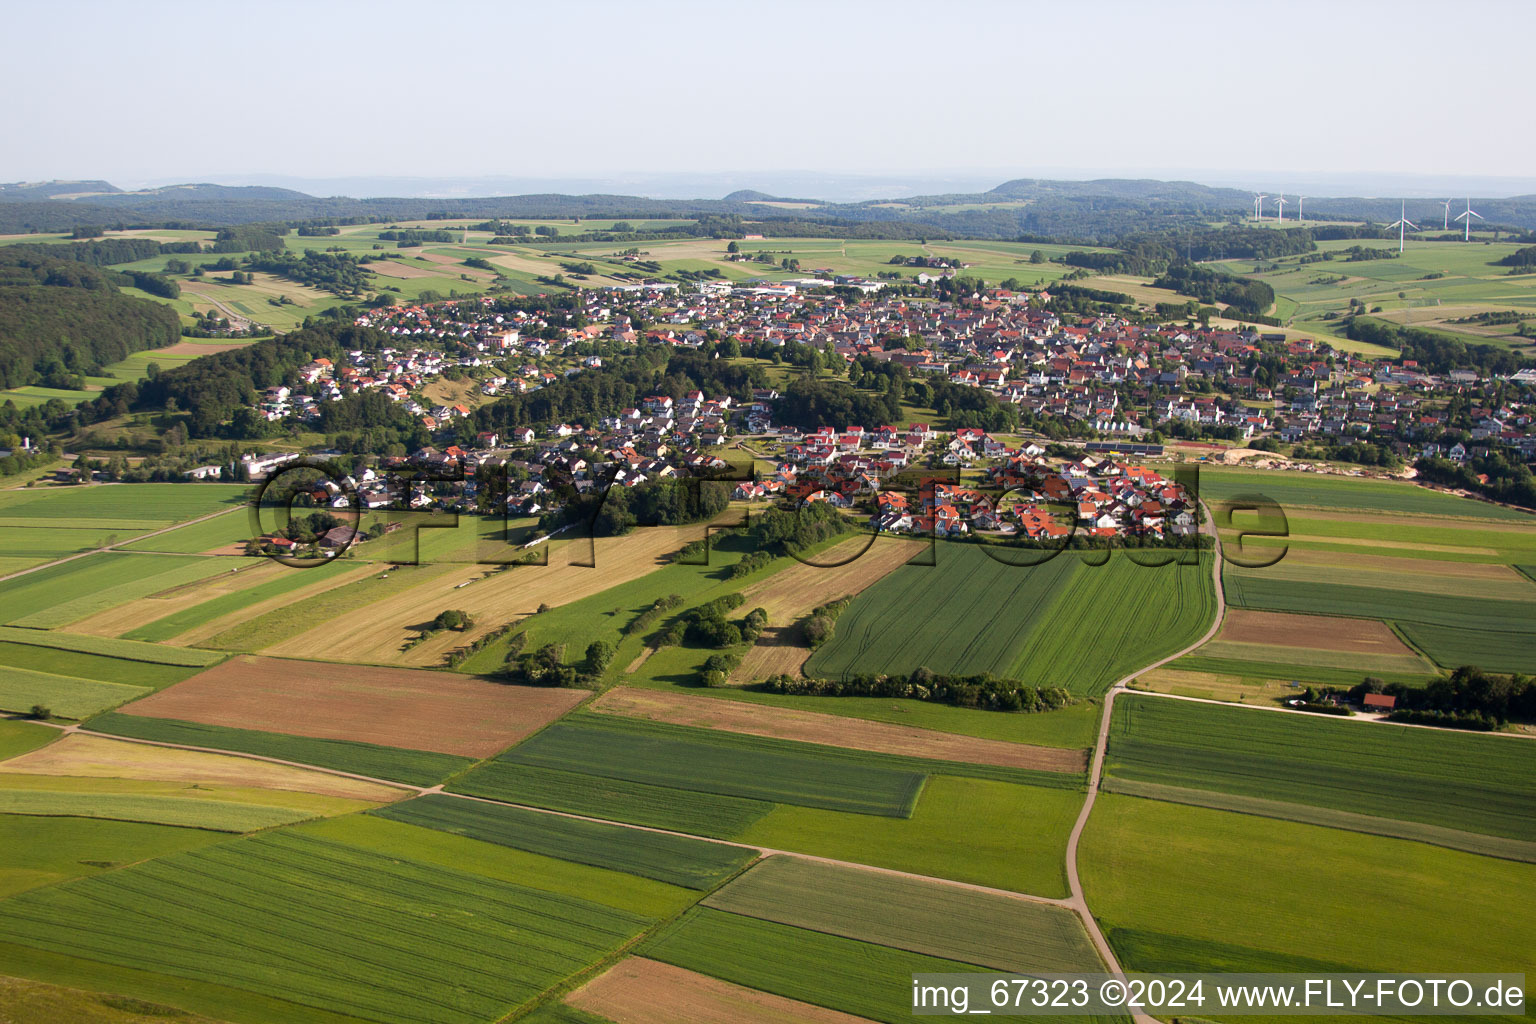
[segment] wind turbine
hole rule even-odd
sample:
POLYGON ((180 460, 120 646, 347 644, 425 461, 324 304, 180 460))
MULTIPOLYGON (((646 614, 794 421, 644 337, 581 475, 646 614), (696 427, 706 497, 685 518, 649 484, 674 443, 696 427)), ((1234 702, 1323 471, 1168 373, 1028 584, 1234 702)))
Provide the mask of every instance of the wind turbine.
POLYGON ((1449 220, 1449 210, 1452 200, 1447 200, 1440 203, 1444 209, 1444 217, 1443 230, 1448 230, 1449 220))
POLYGON ((1254 199, 1255 213, 1255 221, 1262 221, 1262 201, 1268 196, 1265 194, 1256 194, 1254 199))
POLYGON ((1298 206, 1297 211, 1297 219, 1298 223, 1302 223, 1304 220, 1304 196, 1298 196, 1297 201, 1298 206))
POLYGON ((1401 212, 1400 219, 1387 227, 1396 226, 1400 228, 1400 245, 1399 249, 1400 255, 1404 250, 1406 228, 1411 227, 1418 231, 1418 227, 1406 219, 1405 210, 1405 200, 1400 207, 1401 212))
POLYGON ((1276 197, 1274 201, 1277 212, 1277 221, 1283 221, 1283 208, 1286 202, 1287 202, 1282 195, 1276 197))
POLYGON ((1483 219, 1481 215, 1471 210, 1470 205, 1470 200, 1468 197, 1466 210, 1463 214, 1459 214, 1455 219, 1460 220, 1465 220, 1465 226, 1464 241, 1470 241, 1470 226, 1472 218, 1483 219))

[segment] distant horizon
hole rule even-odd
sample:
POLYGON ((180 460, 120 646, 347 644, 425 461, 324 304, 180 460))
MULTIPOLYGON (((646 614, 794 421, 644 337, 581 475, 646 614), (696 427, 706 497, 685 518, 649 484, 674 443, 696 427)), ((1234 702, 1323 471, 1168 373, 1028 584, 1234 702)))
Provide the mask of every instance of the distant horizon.
POLYGON ((915 172, 911 174, 809 171, 750 171, 636 172, 601 175, 410 175, 356 174, 322 177, 266 172, 239 174, 193 174, 118 180, 102 175, 75 175, 26 181, 102 181, 128 192, 190 184, 286 188, 316 197, 472 199, 547 193, 574 195, 602 193, 660 200, 718 200, 737 191, 756 191, 782 198, 813 200, 831 204, 891 200, 930 195, 984 193, 1014 179, 1082 182, 1100 180, 1184 181, 1214 188, 1306 194, 1308 198, 1421 199, 1468 196, 1484 200, 1536 195, 1536 178, 1484 175, 1463 176, 1360 172, 1328 176, 1178 168, 1138 168, 1132 169, 1047 167, 1014 172, 1000 169, 915 172))

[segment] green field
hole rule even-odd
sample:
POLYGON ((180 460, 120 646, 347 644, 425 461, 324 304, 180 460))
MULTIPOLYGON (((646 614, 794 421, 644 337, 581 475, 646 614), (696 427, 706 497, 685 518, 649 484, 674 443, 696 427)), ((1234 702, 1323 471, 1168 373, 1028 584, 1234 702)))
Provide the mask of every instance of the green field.
POLYGON ((1145 696, 1125 696, 1116 702, 1105 765, 1110 777, 1321 806, 1536 842, 1536 819, 1530 812, 1536 797, 1536 763, 1528 744, 1514 738, 1329 720, 1322 717, 1228 707, 1145 696))
POLYGON ((347 559, 328 563, 311 569, 288 571, 234 592, 223 594, 148 622, 124 634, 125 639, 149 642, 164 641, 222 616, 353 570, 358 564, 347 559))
POLYGON ((27 643, 15 643, 0 639, 0 661, 9 669, 21 669, 112 683, 159 688, 181 681, 196 673, 198 668, 160 664, 32 645, 27 643))
POLYGON ((672 789, 678 801, 691 801, 694 792, 866 814, 908 817, 923 785, 923 775, 838 756, 824 756, 816 746, 768 741, 740 742, 751 738, 682 727, 664 727, 620 718, 585 715, 552 725, 499 758, 510 763, 672 789))
POLYGON ((55 628, 119 604, 226 571, 223 560, 152 554, 124 554, 108 552, 90 555, 34 572, 6 584, 0 600, 0 622, 39 628, 55 628))
POLYGON ((1103 966, 1077 914, 1063 908, 863 869, 773 855, 702 901, 711 908, 824 933, 1012 972, 1098 971, 1103 966))
POLYGON ((470 872, 486 877, 595 901, 658 921, 671 916, 697 900, 699 892, 619 871, 577 863, 444 831, 369 814, 357 814, 308 822, 298 828, 300 832, 389 855, 470 872))
POLYGON ((23 713, 38 705, 48 708, 53 715, 69 719, 84 719, 152 692, 149 687, 117 684, 5 665, 0 667, 0 711, 23 713))
MULTIPOLYGON (((1354 246, 1392 251, 1393 258, 1354 262, 1343 258, 1301 265, 1297 256, 1264 261, 1265 270, 1255 275, 1253 260, 1236 260, 1215 264, 1224 270, 1268 283, 1277 293, 1276 313, 1288 319, 1289 327, 1326 331, 1334 330, 1323 317, 1346 315, 1351 299, 1359 299, 1373 309, 1380 306, 1386 318, 1445 332, 1466 343, 1518 348, 1528 343, 1513 338, 1514 325, 1483 332, 1446 322, 1479 310, 1525 310, 1536 320, 1536 276, 1511 276, 1496 261, 1519 248, 1517 243, 1499 242, 1464 245, 1458 233, 1454 242, 1408 241, 1400 258, 1396 240, 1333 240, 1317 242, 1319 252, 1340 252, 1354 246)), ((1426 234, 1439 235, 1431 214, 1424 222, 1426 234)))
POLYGON ((1516 909, 1520 896, 1536 887, 1536 865, 1487 858, 1413 842, 1106 793, 1097 802, 1079 853, 1086 897, 1129 971, 1503 970, 1530 973, 1536 968, 1536 921, 1516 909))
POLYGON ((217 799, 190 799, 184 796, 117 792, 113 790, 75 792, 50 789, 12 788, 10 781, 0 781, 0 814, 54 817, 94 818, 211 830, 219 832, 242 833, 294 823, 315 816, 308 810, 217 799))
POLYGON ((369 812, 378 816, 587 865, 624 872, 685 888, 706 890, 714 887, 754 859, 756 853, 746 848, 450 796, 429 795, 369 812))
POLYGON ((1445 669, 1474 663, 1487 670, 1498 672, 1524 672, 1536 667, 1536 600, 1516 601, 1334 583, 1313 583, 1269 577, 1261 569, 1228 569, 1223 577, 1227 601, 1234 607, 1273 611, 1376 618, 1398 624, 1416 645, 1445 669))
POLYGON ((738 837, 741 842, 1052 897, 1068 895, 1064 864, 1067 839, 1083 800, 1083 793, 981 779, 936 775, 930 777, 911 819, 849 816, 816 808, 780 806, 738 837))
POLYGON ((645 941, 636 951, 642 955, 749 987, 890 1024, 905 1024, 912 1019, 910 978, 913 973, 958 973, 979 970, 973 965, 704 908, 695 908, 645 941))
POLYGON ((916 700, 867 697, 822 697, 775 694, 758 690, 734 687, 705 689, 690 686, 688 692, 723 699, 829 714, 988 739, 1072 749, 1085 749, 1094 745, 1100 704, 1088 699, 1050 712, 1007 714, 916 700))
POLYGON ((499 1018, 552 984, 600 959, 645 927, 646 919, 569 895, 558 895, 449 868, 402 859, 299 833, 279 832, 167 857, 126 870, 15 897, 0 904, 6 942, 122 967, 235 989, 384 1022, 475 1024, 499 1018))
POLYGON ((148 859, 229 839, 227 835, 211 831, 150 824, 72 817, 36 817, 0 814, 0 897, 82 876, 92 875, 148 859))
POLYGON ((247 753, 415 785, 431 786, 473 764, 471 759, 447 754, 379 746, 361 742, 321 739, 223 727, 190 722, 112 713, 92 719, 87 725, 91 730, 119 736, 247 753))
POLYGON ((920 667, 951 674, 989 673, 1030 684, 1057 686, 1092 696, 1103 692, 1121 675, 1192 642, 1206 629, 1215 610, 1208 556, 1198 565, 1140 566, 1118 552, 1104 566, 1091 566, 1069 552, 1031 569, 999 563, 974 545, 941 545, 936 567, 902 566, 860 594, 839 619, 833 639, 815 652, 804 668, 809 676, 839 677, 851 674, 908 674, 920 667))
MULTIPOLYGON (((47 648, 120 660, 171 666, 206 667, 221 661, 225 657, 222 653, 170 647, 124 639, 0 626, 0 642, 47 648)), ((126 669, 113 668, 120 673, 126 669)))
POLYGON ((519 804, 720 838, 734 837, 773 809, 773 804, 764 801, 640 783, 579 772, 543 768, 498 758, 485 764, 449 785, 456 792, 519 804))
POLYGON ((251 539, 252 532, 248 514, 244 509, 236 509, 214 517, 124 545, 125 550, 154 552, 201 553, 251 539))
POLYGON ((249 496, 249 488, 244 485, 214 484, 105 484, 92 486, 36 488, 0 492, 0 517, 7 521, 18 518, 42 520, 59 519, 147 520, 163 527, 198 517, 241 502, 249 496))
MULTIPOLYGON (((319 623, 418 585, 455 568, 452 564, 397 567, 382 576, 373 575, 303 598, 230 627, 206 641, 203 646, 230 651, 256 651, 304 632, 319 623)), ((314 570, 296 570, 295 575, 304 575, 305 582, 320 578, 306 575, 314 570)))
POLYGON ((61 732, 43 725, 0 718, 0 761, 19 756, 46 745, 61 736, 61 732))
POLYGON ((1201 466, 1199 477, 1200 494, 1208 502, 1226 501, 1240 494, 1263 494, 1286 508, 1301 507, 1335 510, 1350 509, 1377 512, 1464 517, 1536 524, 1531 515, 1505 507, 1428 489, 1408 482, 1305 473, 1296 471, 1230 469, 1201 466))

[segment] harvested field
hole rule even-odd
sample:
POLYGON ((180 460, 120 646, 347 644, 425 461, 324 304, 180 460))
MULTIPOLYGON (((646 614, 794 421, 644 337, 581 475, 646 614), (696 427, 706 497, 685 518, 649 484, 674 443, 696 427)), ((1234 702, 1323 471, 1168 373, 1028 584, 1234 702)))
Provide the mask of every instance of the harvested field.
POLYGON ((519 566, 486 577, 486 565, 461 566, 392 596, 331 619, 314 628, 265 649, 264 653, 307 658, 343 658, 353 661, 424 666, 440 664, 449 650, 469 643, 492 629, 535 612, 541 604, 563 605, 633 580, 666 564, 666 556, 704 533, 702 526, 640 528, 626 536, 596 539, 596 569, 569 563, 587 560, 592 550, 585 539, 551 544, 548 566, 519 566), (464 609, 473 617, 477 625, 462 632, 446 631, 402 652, 404 645, 418 634, 420 625, 444 608, 464 609))
POLYGON ((360 580, 378 572, 377 566, 365 564, 336 575, 315 573, 317 578, 314 584, 270 598, 222 615, 169 638, 166 642, 181 646, 190 646, 202 643, 219 634, 260 616, 319 593, 360 580))
POLYGON ((845 595, 856 595, 926 548, 926 541, 904 537, 877 537, 871 545, 868 537, 861 535, 839 543, 816 556, 817 561, 830 564, 844 558, 854 558, 848 564, 830 568, 820 568, 799 562, 744 590, 745 607, 762 607, 767 611, 771 622, 783 624, 806 614, 819 605, 845 595), (858 554, 866 545, 870 545, 867 553, 858 554))
POLYGON ((600 696, 592 707, 597 712, 759 736, 908 756, 1070 773, 1084 772, 1087 766, 1086 752, 967 737, 911 727, 798 710, 673 692, 617 687, 600 696))
POLYGON ((1218 641, 1295 647, 1365 654, 1416 656, 1382 621, 1261 611, 1234 608, 1227 611, 1218 641))
POLYGON ((620 1024, 866 1024, 867 1019, 741 986, 643 957, 629 957, 566 997, 567 1004, 620 1024))
MULTIPOLYGON (((885 536, 877 538, 866 553, 858 555, 870 540, 861 536, 842 542, 817 556, 819 561, 829 563, 845 557, 855 558, 849 564, 827 569, 798 563, 743 591, 747 607, 763 607, 771 623, 730 676, 733 683, 746 683, 780 674, 798 675, 811 652, 802 639, 799 620, 819 605, 842 596, 855 596, 922 551, 926 542, 906 537, 885 536)), ((627 670, 632 672, 638 669, 638 662, 627 670)))
POLYGON ((147 597, 88 616, 71 625, 71 631, 101 636, 115 637, 162 617, 270 580, 282 573, 294 571, 273 561, 252 559, 232 564, 233 571, 172 590, 164 594, 147 597))
POLYGON ((90 735, 73 734, 43 748, 0 763, 0 773, 122 779, 225 785, 300 792, 378 802, 390 802, 408 794, 405 790, 356 779, 245 758, 157 746, 90 735))
POLYGON ((582 691, 510 686, 446 674, 247 657, 238 657, 134 704, 129 713, 139 717, 166 718, 234 728, 367 743, 473 757, 488 757, 523 738, 573 708, 586 695, 582 691))

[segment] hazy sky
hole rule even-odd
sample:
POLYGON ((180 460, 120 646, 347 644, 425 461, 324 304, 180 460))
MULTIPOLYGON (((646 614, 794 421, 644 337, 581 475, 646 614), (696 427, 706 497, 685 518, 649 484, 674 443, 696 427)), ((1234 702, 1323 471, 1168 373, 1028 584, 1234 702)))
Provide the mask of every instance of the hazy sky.
POLYGON ((805 170, 868 174, 979 173, 1004 178, 1064 171, 1194 177, 1371 172, 1536 178, 1527 58, 1536 12, 1530 1, 1208 3, 1101 0, 865 2, 468 2, 461 0, 277 3, 62 2, 11 4, 5 15, 9 91, 0 108, 0 181, 101 177, 120 184, 265 174, 320 178, 366 175, 610 176, 626 173, 805 170))

